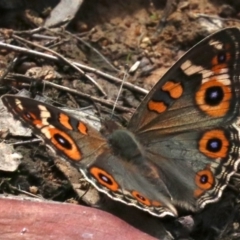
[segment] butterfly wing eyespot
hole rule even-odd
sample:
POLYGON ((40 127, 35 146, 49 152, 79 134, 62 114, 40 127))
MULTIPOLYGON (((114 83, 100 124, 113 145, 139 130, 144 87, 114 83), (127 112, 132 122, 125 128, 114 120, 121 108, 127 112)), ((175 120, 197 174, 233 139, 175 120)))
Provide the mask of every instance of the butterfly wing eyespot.
POLYGON ((45 127, 41 129, 41 131, 49 140, 53 145, 56 148, 64 154, 69 160, 76 161, 78 162, 79 161, 82 159, 82 155, 80 151, 78 146, 76 145, 74 141, 69 135, 58 129, 51 126, 52 127, 45 127))
POLYGON ((231 59, 231 54, 228 52, 220 51, 220 52, 215 55, 217 56, 214 56, 211 63, 212 63, 212 71, 216 74, 217 74, 221 73, 222 69, 226 69, 227 67, 227 65, 231 59))
POLYGON ((210 168, 206 168, 206 169, 200 171, 196 173, 195 180, 196 186, 197 184, 198 189, 195 189, 194 194, 195 197, 197 198, 201 196, 205 191, 212 189, 215 183, 214 176, 210 168))
POLYGON ((144 196, 140 193, 137 191, 132 191, 132 196, 139 202, 145 205, 150 206, 151 206, 151 202, 148 198, 144 196))
POLYGON ((63 148, 67 150, 71 150, 72 148, 72 143, 65 137, 67 136, 64 136, 58 131, 54 133, 53 132, 53 131, 50 130, 50 132, 53 133, 53 138, 54 138, 55 141, 56 139, 55 145, 57 145, 56 142, 57 142, 59 147, 61 146, 63 148))
POLYGON ((119 185, 115 179, 114 180, 113 176, 108 173, 102 169, 101 169, 97 167, 91 167, 89 170, 89 171, 94 178, 102 185, 110 190, 115 192, 116 191, 119 189, 119 185))
POLYGON ((219 129, 213 129, 215 130, 211 130, 207 131, 204 133, 199 141, 199 151, 205 155, 206 156, 212 159, 223 159, 227 157, 229 152, 230 144, 228 138, 223 130, 219 129))
POLYGON ((219 81, 214 78, 206 82, 201 85, 199 90, 196 92, 195 96, 195 100, 197 104, 198 107, 206 114, 207 114, 212 117, 221 117, 225 116, 228 111, 229 113, 232 96, 232 92, 231 88, 227 85, 223 84, 225 82, 223 81, 219 81))

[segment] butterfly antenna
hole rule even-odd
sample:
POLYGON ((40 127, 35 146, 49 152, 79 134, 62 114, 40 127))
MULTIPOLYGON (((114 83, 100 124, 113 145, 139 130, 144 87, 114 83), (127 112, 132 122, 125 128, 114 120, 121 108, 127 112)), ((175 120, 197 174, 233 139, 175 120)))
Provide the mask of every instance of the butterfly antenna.
POLYGON ((125 70, 122 82, 120 86, 120 88, 118 92, 118 94, 113 107, 111 115, 111 120, 113 118, 114 112, 119 98, 122 91, 123 85, 126 80, 127 73, 125 70))

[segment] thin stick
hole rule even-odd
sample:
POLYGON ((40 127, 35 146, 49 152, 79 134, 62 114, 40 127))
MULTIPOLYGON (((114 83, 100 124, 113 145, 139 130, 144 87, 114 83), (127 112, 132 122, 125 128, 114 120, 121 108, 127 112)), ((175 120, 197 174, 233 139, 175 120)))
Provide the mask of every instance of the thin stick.
POLYGON ((33 198, 43 199, 43 197, 38 195, 33 194, 24 190, 20 190, 22 189, 16 187, 9 184, 9 186, 12 190, 19 191, 17 192, 22 193, 28 196, 35 197, 33 198))
POLYGON ((122 82, 122 83, 118 92, 118 94, 113 107, 111 114, 111 118, 112 120, 113 116, 117 103, 121 93, 122 92, 123 84, 124 83, 126 79, 126 74, 127 76, 126 72, 125 72, 122 82))
POLYGON ((13 143, 12 145, 15 146, 23 145, 31 143, 38 143, 43 141, 40 139, 33 139, 31 140, 21 141, 13 143))

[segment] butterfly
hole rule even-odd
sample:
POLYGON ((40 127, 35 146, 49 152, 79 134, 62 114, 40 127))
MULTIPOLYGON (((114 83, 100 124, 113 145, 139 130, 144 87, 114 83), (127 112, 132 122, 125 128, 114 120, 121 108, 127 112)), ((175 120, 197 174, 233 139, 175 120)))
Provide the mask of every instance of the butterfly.
POLYGON ((61 110, 50 105, 27 98, 11 95, 3 95, 2 100, 7 109, 17 119, 32 129, 34 133, 42 139, 49 148, 62 158, 72 163, 93 186, 113 199, 141 209, 159 217, 169 216, 177 216, 179 207, 196 212, 208 204, 219 200, 231 177, 237 171, 240 160, 240 122, 239 118, 240 92, 240 32, 238 28, 227 28, 213 34, 201 41, 176 62, 151 90, 134 113, 126 129, 118 129, 105 136, 86 123, 73 117, 61 110))

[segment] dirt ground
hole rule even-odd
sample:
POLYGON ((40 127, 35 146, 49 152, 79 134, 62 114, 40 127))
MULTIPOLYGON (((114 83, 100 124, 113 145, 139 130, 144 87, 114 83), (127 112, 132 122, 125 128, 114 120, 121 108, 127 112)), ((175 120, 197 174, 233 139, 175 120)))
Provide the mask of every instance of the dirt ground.
MULTIPOLYGON (((14 94, 23 89, 28 90, 31 97, 40 96, 46 98, 48 103, 73 109, 82 108, 87 108, 91 114, 101 119, 109 118, 123 78, 129 84, 125 84, 117 102, 117 106, 114 112, 114 120, 125 127, 134 111, 146 94, 171 66, 191 47, 210 34, 225 27, 234 26, 240 27, 240 1, 181 0, 163 1, 157 0, 151 1, 145 0, 117 1, 103 0, 85 0, 74 18, 68 26, 49 29, 42 28, 35 32, 47 16, 44 11, 46 7, 26 5, 22 8, 12 9, 0 5, 0 28, 1 40, 13 46, 18 46, 55 56, 53 52, 48 51, 49 48, 64 57, 90 68, 84 70, 88 77, 77 70, 64 59, 59 60, 37 56, 36 53, 30 54, 26 51, 20 52, 10 48, 5 48, 0 45, 1 95, 8 93, 14 94), (135 64, 139 64, 137 69, 133 71, 135 64), (98 85, 92 83, 90 79, 94 79, 98 85)), ((208 207, 198 214, 182 212, 180 219, 159 219, 126 206, 111 200, 100 194, 90 187, 83 179, 76 169, 64 164, 61 160, 51 156, 44 145, 38 142, 27 144, 15 144, 15 150, 24 156, 17 171, 12 172, 0 171, 0 192, 17 195, 25 194, 50 200, 88 205, 101 208, 118 216, 134 226, 159 239, 169 239, 166 230, 170 232, 174 239, 240 239, 240 234, 239 223, 240 223, 238 189, 237 177, 231 182, 231 186, 227 189, 219 202, 208 207), (144 215, 144 221, 139 219, 144 215)), ((10 136, 2 136, 8 142, 14 143, 34 139, 30 136, 10 136)))

